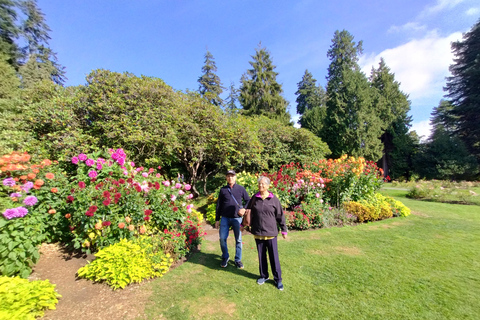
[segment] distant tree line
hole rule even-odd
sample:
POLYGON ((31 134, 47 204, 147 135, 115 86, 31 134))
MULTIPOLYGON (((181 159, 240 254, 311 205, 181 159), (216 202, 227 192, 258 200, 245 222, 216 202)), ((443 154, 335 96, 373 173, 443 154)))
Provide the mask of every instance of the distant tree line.
POLYGON ((296 112, 300 115, 300 129, 294 127, 287 109, 289 104, 283 96, 283 91, 269 51, 260 45, 255 50, 249 69, 241 76, 238 89, 233 82, 226 89, 222 83, 212 53, 207 50, 197 92, 176 91, 160 79, 99 69, 88 74, 84 85, 64 87, 65 73, 48 47, 49 29, 41 12, 34 0, 20 1, 0 1, 0 154, 15 150, 26 150, 61 160, 68 160, 71 155, 107 147, 127 149, 134 159, 153 167, 161 165, 168 175, 184 174, 192 184, 206 190, 209 179, 227 168, 252 171, 275 169, 284 163, 295 162, 307 163, 328 156, 336 158, 344 154, 363 157, 377 162, 391 178, 474 178, 477 173, 480 146, 478 133, 479 43, 478 24, 458 42, 453 44, 456 60, 446 87, 448 94, 431 115, 435 130, 427 143, 421 143, 414 131, 410 132, 410 102, 384 60, 367 76, 359 69, 358 60, 363 49, 361 40, 357 43, 348 31, 336 31, 327 54, 330 60, 326 87, 322 87, 307 69, 298 84, 296 112), (227 99, 220 98, 225 91, 227 99))

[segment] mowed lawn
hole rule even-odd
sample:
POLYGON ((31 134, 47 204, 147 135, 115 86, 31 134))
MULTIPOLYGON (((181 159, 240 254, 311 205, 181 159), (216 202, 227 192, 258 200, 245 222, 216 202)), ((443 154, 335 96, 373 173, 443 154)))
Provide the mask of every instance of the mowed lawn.
MULTIPOLYGON (((290 233, 287 240, 279 239, 279 250, 285 288, 283 292, 276 290, 272 280, 261 286, 257 285, 258 267, 255 243, 252 236, 244 236, 243 261, 246 269, 238 270, 231 264, 225 269, 220 268, 220 250, 218 242, 204 241, 200 252, 195 254, 185 263, 165 276, 148 284, 154 290, 146 310, 147 316, 152 319, 390 319, 480 319, 480 207, 416 201, 404 198, 406 191, 384 190, 385 194, 391 194, 412 209, 413 214, 406 218, 397 218, 350 227, 325 229, 290 233)), ((229 245, 231 258, 234 254, 233 239, 229 238, 229 245)))

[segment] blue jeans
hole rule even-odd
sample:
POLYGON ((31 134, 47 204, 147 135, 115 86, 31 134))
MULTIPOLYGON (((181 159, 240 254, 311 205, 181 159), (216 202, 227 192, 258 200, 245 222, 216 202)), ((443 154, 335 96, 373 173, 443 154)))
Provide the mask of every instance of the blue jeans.
POLYGON ((231 226, 233 228, 236 244, 235 262, 241 261, 242 255, 242 235, 240 230, 240 226, 242 222, 242 218, 235 218, 221 217, 219 233, 221 250, 222 250, 222 259, 228 259, 229 257, 228 249, 227 244, 227 239, 229 235, 229 230, 231 226))

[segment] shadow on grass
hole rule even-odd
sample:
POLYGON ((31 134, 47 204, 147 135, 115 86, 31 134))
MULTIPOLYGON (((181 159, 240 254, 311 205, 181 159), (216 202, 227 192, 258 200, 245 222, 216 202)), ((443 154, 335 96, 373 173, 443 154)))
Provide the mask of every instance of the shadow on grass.
POLYGON ((189 263, 198 264, 206 267, 213 270, 217 270, 222 271, 229 272, 248 278, 256 280, 259 276, 243 269, 237 268, 232 260, 230 260, 226 268, 220 267, 221 262, 221 258, 218 254, 206 253, 201 251, 197 251, 184 263, 189 263))

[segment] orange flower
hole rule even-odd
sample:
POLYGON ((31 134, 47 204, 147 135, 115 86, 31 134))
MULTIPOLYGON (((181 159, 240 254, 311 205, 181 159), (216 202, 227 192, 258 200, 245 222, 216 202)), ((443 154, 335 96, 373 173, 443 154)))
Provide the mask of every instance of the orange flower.
POLYGON ((20 178, 22 180, 26 180, 27 178, 27 176, 25 175, 21 175, 20 178))
POLYGON ((129 225, 128 228, 131 232, 132 231, 134 230, 134 225, 129 225))
POLYGON ((53 193, 57 193, 58 191, 58 189, 56 188, 52 188, 51 191, 53 193))
POLYGON ((128 224, 129 223, 131 222, 131 218, 130 217, 126 217, 125 220, 128 224))
POLYGON ((142 234, 146 233, 146 227, 142 225, 140 228, 140 233, 142 234))
POLYGON ((34 185, 33 188, 37 190, 40 189, 40 186, 36 185, 34 185))
POLYGON ((27 176, 28 179, 32 180, 36 178, 36 174, 34 173, 29 173, 27 176))
POLYGON ((68 212, 66 215, 65 213, 65 218, 69 219, 71 216, 70 212, 69 214, 68 212))
POLYGON ((99 230, 102 229, 102 224, 103 223, 99 222, 95 224, 95 229, 99 230))
POLYGON ((46 159, 42 161, 42 165, 46 166, 50 166, 52 163, 52 161, 48 159, 46 159))
POLYGON ((28 162, 29 161, 31 156, 26 153, 22 155, 20 161, 24 162, 28 162))
POLYGON ((118 224, 118 226, 121 230, 122 229, 125 227, 125 223, 122 222, 118 224))
POLYGON ((55 214, 56 212, 56 210, 55 209, 52 209, 48 210, 48 213, 51 214, 55 214))
POLYGON ((37 169, 33 169, 32 172, 36 174, 40 173, 39 172, 39 170, 37 169))
POLYGON ((17 202, 18 200, 18 198, 17 197, 13 197, 10 199, 14 202, 17 202))
POLYGON ((44 181, 41 179, 37 179, 34 184, 34 185, 39 186, 39 187, 44 185, 44 181))
POLYGON ((20 179, 16 177, 12 179, 15 181, 18 182, 19 180, 20 179))
POLYGON ((54 179, 54 177, 55 177, 53 173, 46 173, 45 177, 48 179, 54 179))

